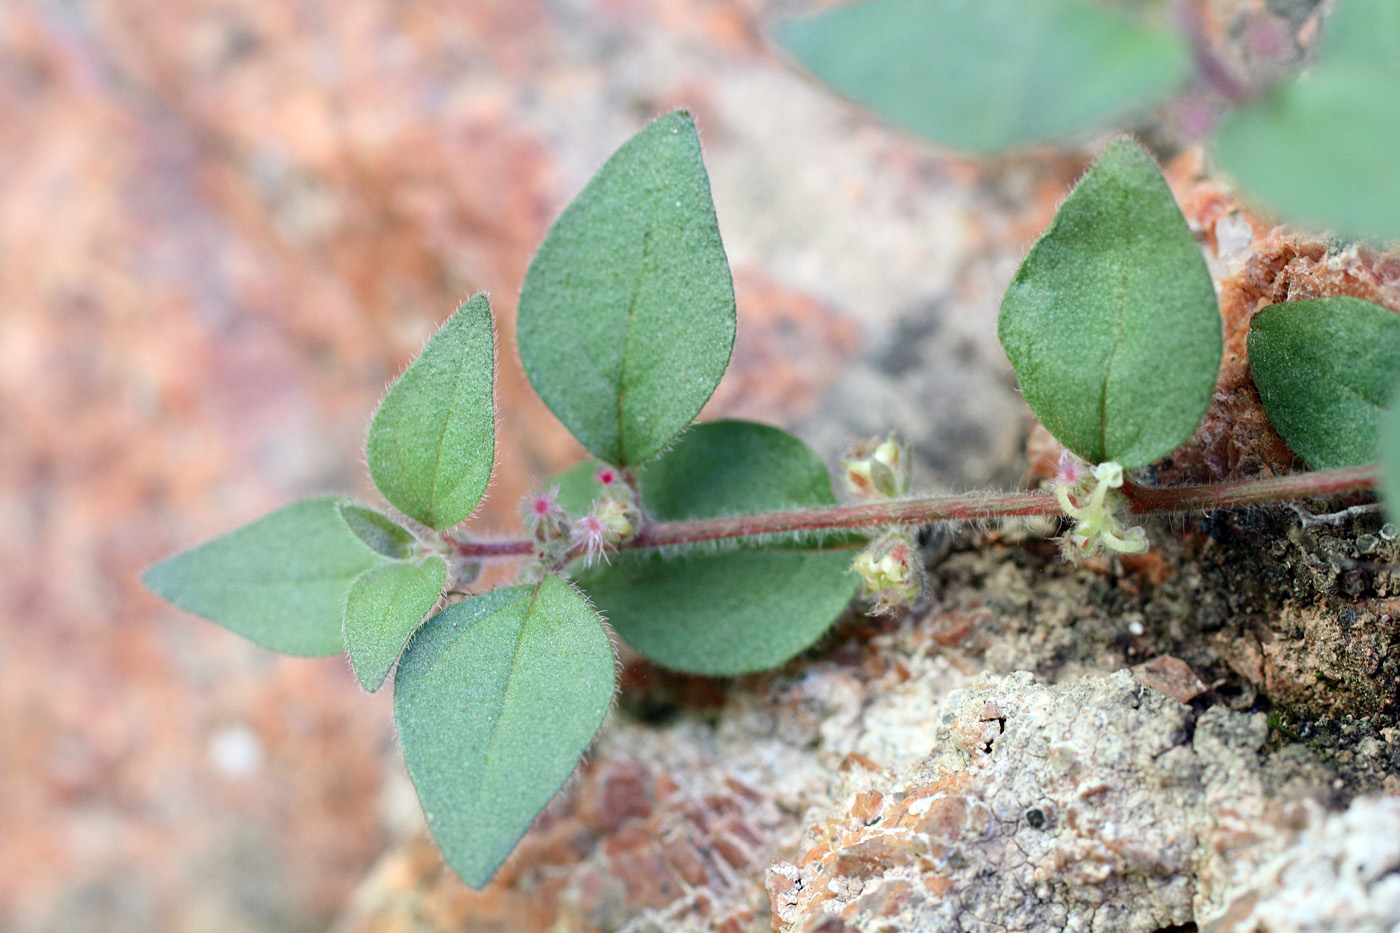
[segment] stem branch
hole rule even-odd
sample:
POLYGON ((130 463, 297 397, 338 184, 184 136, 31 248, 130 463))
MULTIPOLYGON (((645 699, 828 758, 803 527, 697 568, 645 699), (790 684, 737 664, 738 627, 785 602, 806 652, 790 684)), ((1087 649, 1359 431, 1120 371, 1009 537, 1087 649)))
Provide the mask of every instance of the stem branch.
MULTIPOLYGON (((921 526, 940 522, 1053 515, 1062 511, 1054 495, 1048 492, 1012 492, 934 497, 651 524, 617 546, 619 550, 644 549, 757 536, 899 526, 921 526)), ((1377 467, 1368 466, 1208 485, 1154 488, 1125 484, 1123 488, 1133 514, 1144 515, 1235 507, 1356 492, 1374 488, 1379 480, 1377 467)), ((531 540, 493 541, 462 540, 452 537, 453 545, 462 556, 474 559, 530 556, 536 547, 531 540)))

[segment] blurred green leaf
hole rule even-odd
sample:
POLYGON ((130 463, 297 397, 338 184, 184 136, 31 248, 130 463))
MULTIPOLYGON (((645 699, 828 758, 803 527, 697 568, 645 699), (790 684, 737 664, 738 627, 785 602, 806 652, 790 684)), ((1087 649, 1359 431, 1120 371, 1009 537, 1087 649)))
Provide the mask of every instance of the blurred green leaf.
POLYGON ((539 584, 500 589, 463 601, 432 617, 413 637, 401 658, 395 684, 395 715, 405 759, 430 828, 451 868, 471 887, 483 888, 575 766, 610 706, 614 689, 614 659, 610 642, 598 616, 574 589, 555 576, 539 584))
POLYGON ((1389 403, 1382 413, 1378 422, 1377 455, 1381 468, 1381 496, 1388 516, 1392 522, 1400 520, 1400 385, 1396 386, 1397 391, 1392 391, 1389 403))
POLYGON ((178 607, 216 623, 264 647, 287 654, 310 656, 334 654, 342 651, 342 619, 346 592, 356 577, 384 561, 349 530, 338 512, 339 499, 327 497, 299 501, 224 535, 176 555, 149 568, 141 578, 147 588, 178 607))
POLYGON ((387 558, 400 559, 410 556, 416 541, 412 533, 377 511, 350 502, 341 502, 338 508, 341 517, 349 529, 368 547, 387 558))
POLYGON ((1192 58, 1181 40, 1168 31, 1149 28, 1104 5, 1081 0, 876 0, 843 6, 781 27, 776 41, 813 74, 839 92, 897 124, 954 149, 987 154, 1030 143, 1051 141, 1112 123, 1173 92, 1188 76, 1192 58))
MULTIPOLYGON (((715 675, 731 675, 775 667, 810 646, 828 628, 854 596, 857 582, 848 574, 852 553, 837 551, 823 553, 797 550, 794 541, 764 548, 754 545, 716 553, 691 549, 678 557, 625 551, 581 573, 579 582, 621 636, 653 661, 675 670, 715 675)), ((655 520, 674 521, 836 504, 824 464, 804 442, 777 428, 740 420, 697 424, 672 447, 637 473, 643 502, 655 520)))
POLYGON ((1293 450, 1315 469, 1329 469, 1373 463, 1377 455, 1377 426, 1400 375, 1400 315, 1373 303, 1345 295, 1270 305, 1252 319, 1248 345, 1251 373, 1270 421, 1293 450))
POLYGON ((532 263, 523 286, 516 326, 523 367, 544 402, 592 454, 614 465, 638 464, 654 456, 693 420, 718 384, 731 355, 736 323, 732 281, 718 229, 694 123, 683 110, 656 120, 624 144, 606 163, 552 226, 532 263))
POLYGON ((1322 60, 1329 65, 1364 65, 1383 71, 1400 72, 1400 5, 1391 0, 1342 0, 1328 16, 1324 26, 1322 60))
POLYGON ((1216 134, 1216 155, 1222 167, 1251 195, 1286 219, 1351 236, 1400 239, 1400 4, 1392 0, 1344 0, 1325 23, 1321 62, 1299 80, 1226 116, 1216 134))
POLYGON ((438 530, 450 527, 468 517, 485 492, 494 464, 494 402, 493 395, 494 339, 489 302, 483 293, 470 299, 443 325, 387 393, 373 419, 367 442, 367 458, 372 479, 387 500, 409 517, 438 530))
POLYGON ((441 557, 431 556, 416 562, 398 561, 367 570, 354 581, 347 596, 344 614, 344 641, 357 679, 366 690, 374 692, 381 686, 410 636, 436 604, 446 584, 447 564, 441 557))
POLYGON ((1212 280, 1194 237, 1152 159, 1129 139, 1113 143, 1083 177, 1029 254, 1004 295, 998 333, 1033 412, 1061 443, 1091 464, 1113 460, 1128 468, 1144 465, 1169 453, 1193 433, 1211 400, 1222 353, 1221 324, 1212 280))

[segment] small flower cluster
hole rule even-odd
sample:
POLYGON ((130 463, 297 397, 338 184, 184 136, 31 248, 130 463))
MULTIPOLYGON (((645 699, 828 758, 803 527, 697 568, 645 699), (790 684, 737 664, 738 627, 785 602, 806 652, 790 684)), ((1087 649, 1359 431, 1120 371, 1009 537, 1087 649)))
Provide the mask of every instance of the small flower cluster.
POLYGON ((530 494, 522 502, 521 511, 525 524, 536 543, 536 566, 547 568, 561 565, 575 556, 589 562, 606 557, 606 553, 636 532, 638 512, 634 490, 617 468, 603 465, 593 476, 601 490, 587 513, 574 521, 558 503, 559 491, 557 487, 549 487, 530 494))
POLYGON ((909 481, 908 461, 894 435, 873 438, 853 448, 842 461, 847 485, 853 496, 863 500, 895 499, 907 493, 909 481))
POLYGON ((857 556, 852 568, 862 581, 862 596, 876 600, 873 611, 878 614, 891 613, 898 607, 912 605, 922 590, 922 574, 917 562, 917 546, 910 531, 897 528, 880 537, 857 556))
MULTIPOLYGON (((852 569, 861 578, 864 596, 875 600, 874 612, 892 612, 896 607, 911 605, 922 591, 922 573, 917 560, 918 551, 912 530, 893 529, 876 539, 856 557, 852 569)), ((908 461, 898 441, 891 435, 871 439, 852 449, 842 461, 847 487, 856 498, 868 501, 890 500, 907 494, 909 479, 908 461)))
POLYGON ((1123 469, 1120 464, 1111 461, 1091 467, 1066 453, 1061 455, 1053 490, 1064 513, 1075 522, 1075 528, 1061 539, 1063 550, 1067 559, 1090 557, 1105 551, 1116 553, 1144 553, 1148 547, 1146 532, 1140 527, 1126 527, 1119 516, 1127 509, 1122 493, 1117 492, 1124 482, 1123 469))

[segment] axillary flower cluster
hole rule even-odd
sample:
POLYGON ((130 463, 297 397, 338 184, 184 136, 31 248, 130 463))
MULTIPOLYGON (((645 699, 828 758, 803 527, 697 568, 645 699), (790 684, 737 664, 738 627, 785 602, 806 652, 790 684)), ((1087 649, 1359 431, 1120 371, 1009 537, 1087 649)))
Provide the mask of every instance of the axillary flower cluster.
MULTIPOLYGON (((862 581, 863 597, 875 599, 874 612, 889 612, 900 606, 911 605, 924 589, 924 575, 913 530, 895 527, 873 540, 854 560, 852 570, 862 581)), ((848 489, 855 498, 865 501, 880 501, 896 499, 908 494, 909 464, 898 441, 891 435, 872 439, 854 448, 841 461, 848 489)))
POLYGON ((525 496, 520 508, 524 522, 535 542, 535 560, 522 571, 522 576, 544 573, 562 566, 573 558, 580 558, 589 564, 605 555, 636 532, 639 513, 634 489, 616 467, 602 466, 593 477, 600 491, 588 512, 575 520, 558 503, 559 491, 556 486, 542 489, 525 496))
POLYGON ((1120 489, 1124 481, 1124 470, 1118 462, 1109 461, 1092 467, 1065 452, 1061 456, 1052 490, 1065 515, 1075 522, 1074 528, 1060 539, 1067 559, 1079 559, 1105 552, 1137 554, 1145 552, 1149 547, 1144 528, 1125 526, 1120 517, 1127 509, 1127 503, 1120 489))

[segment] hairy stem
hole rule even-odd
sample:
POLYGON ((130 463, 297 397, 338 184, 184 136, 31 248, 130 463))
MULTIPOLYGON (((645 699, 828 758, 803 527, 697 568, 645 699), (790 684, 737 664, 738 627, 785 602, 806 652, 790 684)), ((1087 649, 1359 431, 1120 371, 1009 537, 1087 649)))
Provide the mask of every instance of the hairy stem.
MULTIPOLYGON (((1045 491, 968 494, 775 512, 750 515, 650 524, 617 546, 620 551, 769 535, 926 525, 940 522, 1053 515, 1062 511, 1054 495, 1045 491)), ((1371 466, 1208 485, 1154 488, 1125 484, 1122 490, 1129 500, 1131 512, 1140 515, 1195 511, 1311 498, 1372 489, 1378 482, 1378 470, 1371 466)), ((533 541, 475 541, 452 538, 453 545, 462 556, 477 559, 529 556, 536 550, 533 541)))

